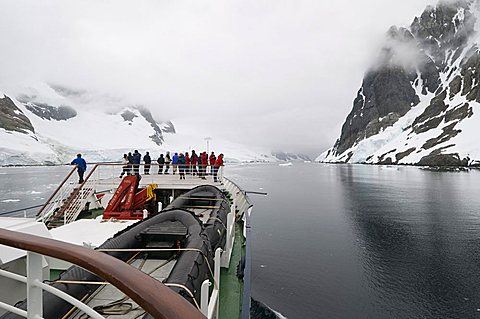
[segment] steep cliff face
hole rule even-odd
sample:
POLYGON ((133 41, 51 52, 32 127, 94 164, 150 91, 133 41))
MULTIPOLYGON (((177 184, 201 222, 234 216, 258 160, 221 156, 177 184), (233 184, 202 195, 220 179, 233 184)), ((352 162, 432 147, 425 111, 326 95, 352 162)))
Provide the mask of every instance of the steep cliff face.
POLYGON ((22 133, 26 134, 34 132, 34 129, 29 119, 25 115, 14 103, 8 96, 1 94, 0 101, 0 128, 6 131, 13 131, 22 133))
POLYGON ((477 1, 442 1, 435 7, 428 7, 420 16, 416 17, 409 28, 392 27, 387 34, 385 44, 375 64, 366 74, 351 111, 343 125, 340 137, 332 148, 320 156, 318 160, 328 162, 348 162, 433 165, 462 165, 480 159, 480 148, 474 144, 474 138, 479 132, 475 128, 480 122, 480 115, 474 116, 480 106, 480 52, 478 48, 476 28, 478 9, 477 1))

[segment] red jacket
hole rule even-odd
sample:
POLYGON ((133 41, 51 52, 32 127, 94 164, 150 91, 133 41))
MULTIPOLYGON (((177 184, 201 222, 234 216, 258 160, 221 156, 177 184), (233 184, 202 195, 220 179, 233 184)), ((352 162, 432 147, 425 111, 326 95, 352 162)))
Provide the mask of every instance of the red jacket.
POLYGON ((185 155, 185 162, 186 160, 185 164, 188 165, 190 164, 190 157, 187 155, 185 155))
POLYGON ((209 160, 211 166, 215 166, 214 165, 216 161, 216 159, 215 155, 211 154, 213 155, 210 155, 209 160))
POLYGON ((208 156, 205 152, 201 154, 201 162, 203 166, 207 166, 208 164, 208 156))
POLYGON ((216 160, 214 166, 216 168, 218 168, 224 165, 223 161, 223 157, 221 156, 219 156, 216 160))
POLYGON ((193 165, 197 165, 198 159, 198 157, 195 153, 193 156, 192 154, 191 160, 191 164, 193 165))

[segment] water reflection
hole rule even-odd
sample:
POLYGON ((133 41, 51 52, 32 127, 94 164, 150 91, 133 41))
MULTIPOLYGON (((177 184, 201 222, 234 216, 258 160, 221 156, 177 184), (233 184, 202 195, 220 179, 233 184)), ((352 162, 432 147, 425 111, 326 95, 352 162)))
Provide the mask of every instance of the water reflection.
POLYGON ((411 168, 401 168, 397 170, 386 170, 378 167, 372 168, 344 166, 339 169, 340 179, 345 197, 345 212, 359 241, 359 257, 364 268, 365 282, 369 287, 368 291, 371 296, 368 308, 365 312, 365 317, 388 318, 469 318, 478 317, 478 309, 480 305, 478 257, 479 252, 478 233, 470 232, 471 227, 469 213, 464 201, 464 196, 459 196, 459 189, 468 192, 463 174, 426 172, 411 168))

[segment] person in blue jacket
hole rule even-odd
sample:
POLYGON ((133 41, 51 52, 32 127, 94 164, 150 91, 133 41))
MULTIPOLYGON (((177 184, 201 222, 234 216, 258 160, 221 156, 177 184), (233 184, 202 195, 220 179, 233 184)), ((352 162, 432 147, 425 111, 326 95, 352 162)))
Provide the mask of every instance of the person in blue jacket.
POLYGON ((71 164, 71 165, 75 165, 77 166, 77 170, 79 177, 79 184, 82 184, 84 181, 83 177, 87 167, 86 161, 81 157, 81 154, 77 154, 77 158, 72 161, 71 164))
POLYGON ((140 172, 140 164, 142 156, 141 155, 138 151, 139 150, 135 150, 132 156, 133 158, 133 164, 134 175, 140 175, 139 170, 140 172))
POLYGON ((172 158, 172 162, 173 174, 175 174, 177 170, 178 162, 178 157, 179 159, 178 153, 174 153, 173 157, 172 158))

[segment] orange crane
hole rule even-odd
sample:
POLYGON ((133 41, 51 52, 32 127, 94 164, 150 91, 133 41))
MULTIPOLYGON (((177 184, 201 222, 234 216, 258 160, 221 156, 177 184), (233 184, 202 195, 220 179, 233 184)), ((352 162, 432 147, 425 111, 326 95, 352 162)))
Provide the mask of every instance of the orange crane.
POLYGON ((121 220, 140 220, 144 218, 143 210, 146 203, 153 200, 154 203, 156 197, 154 190, 158 185, 151 184, 137 192, 137 190, 140 178, 138 175, 133 175, 124 177, 117 189, 114 195, 109 202, 103 213, 103 218, 108 219, 113 218, 121 220))

